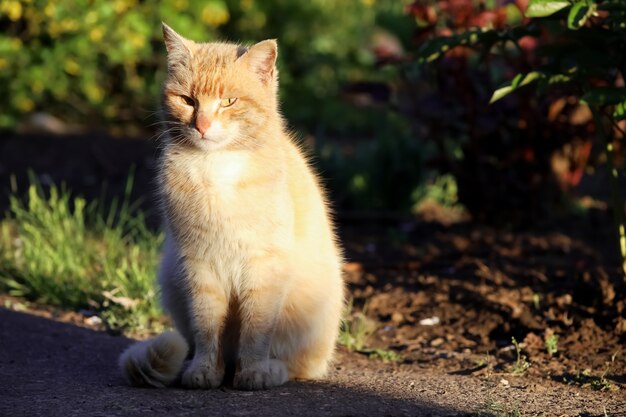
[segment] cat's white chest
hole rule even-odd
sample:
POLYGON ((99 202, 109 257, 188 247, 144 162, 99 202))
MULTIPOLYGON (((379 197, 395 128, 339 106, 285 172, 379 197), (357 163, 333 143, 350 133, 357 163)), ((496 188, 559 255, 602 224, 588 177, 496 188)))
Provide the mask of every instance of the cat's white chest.
POLYGON ((249 154, 242 152, 221 152, 208 158, 202 168, 202 172, 205 182, 209 184, 212 194, 224 197, 233 197, 239 183, 243 181, 249 167, 250 162, 250 158, 249 154))

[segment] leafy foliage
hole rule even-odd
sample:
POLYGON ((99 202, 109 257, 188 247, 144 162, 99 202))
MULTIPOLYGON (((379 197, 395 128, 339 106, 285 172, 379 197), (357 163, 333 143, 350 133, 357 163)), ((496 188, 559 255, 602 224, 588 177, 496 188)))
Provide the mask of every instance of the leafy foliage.
POLYGON ((279 38, 282 87, 288 116, 295 122, 312 126, 314 119, 343 122, 335 116, 346 107, 340 100, 326 98, 336 96, 341 83, 358 78, 369 71, 373 58, 367 46, 377 12, 394 6, 388 1, 377 3, 358 0, 290 2, 279 0, 262 1, 206 0, 197 1, 179 0, 154 1, 98 0, 89 2, 50 0, 6 0, 0 4, 0 100, 3 110, 0 116, 0 128, 11 128, 31 112, 46 111, 67 121, 92 128, 105 125, 115 128, 131 125, 145 125, 144 119, 156 109, 165 54, 161 39, 160 22, 165 21, 183 35, 196 40, 228 39, 238 42, 254 42, 266 38, 279 38))
MULTIPOLYGON (((444 167, 457 177, 461 201, 476 215, 482 210, 489 210, 491 198, 481 190, 489 189, 496 199, 493 204, 500 209, 521 208, 528 214, 538 210, 532 199, 541 195, 544 202, 560 200, 556 184, 564 191, 579 184, 585 164, 590 163, 592 144, 597 141, 589 135, 595 127, 609 135, 600 136, 600 144, 607 141, 616 150, 624 129, 615 123, 625 117, 624 74, 626 67, 626 4, 618 0, 501 0, 490 2, 459 2, 444 0, 429 2, 417 0, 408 9, 418 20, 415 72, 427 75, 430 70, 443 94, 450 94, 453 88, 460 97, 456 101, 461 116, 454 119, 457 124, 441 124, 456 140, 460 157, 451 158, 447 149, 440 145, 444 167), (554 154, 564 163, 566 170, 553 171, 554 154), (498 133, 485 131, 488 125, 503 126, 498 133), (542 92, 541 96, 531 95, 532 88, 542 92), (506 194, 493 191, 501 188, 510 190, 506 194), (520 197, 508 204, 506 199, 520 197), (487 183, 475 181, 482 179, 488 179, 487 183), (580 110, 589 104, 590 110, 580 110), (484 107, 488 100, 492 105, 484 107)), ((448 107, 456 100, 447 98, 448 107)))
MULTIPOLYGON (((551 59, 539 66, 540 73, 545 74, 556 70, 560 82, 566 82, 574 95, 579 97, 579 102, 590 107, 600 144, 605 147, 610 175, 613 209, 624 274, 626 279, 626 234, 624 224, 624 203, 620 188, 620 179, 624 173, 615 168, 614 158, 615 140, 625 136, 624 128, 616 122, 624 117, 624 103, 626 99, 626 90, 623 86, 626 78, 626 3, 613 0, 570 0, 563 6, 563 0, 530 0, 529 10, 531 16, 553 17, 561 22, 560 14, 567 15, 566 23, 557 25, 557 36, 552 38, 549 50, 551 59), (538 8, 544 11, 537 15, 538 8)), ((510 92, 514 90, 515 83, 523 75, 519 74, 508 87, 510 92)), ((551 83, 538 83, 539 90, 546 91, 551 83)), ((526 78, 538 72, 533 72, 523 77, 526 78)), ((492 100, 496 99, 497 90, 492 100)))
MULTIPOLYGON (((428 148, 433 156, 429 164, 436 166, 439 172, 452 174, 456 179, 459 201, 477 220, 519 222, 545 216, 546 212, 553 211, 553 200, 544 198, 544 194, 555 194, 556 183, 550 181, 550 154, 562 145, 561 138, 567 137, 569 127, 540 123, 546 107, 527 94, 515 101, 497 102, 492 106, 487 105, 499 82, 528 67, 536 52, 537 44, 533 39, 541 33, 536 26, 522 25, 524 2, 499 1, 489 2, 425 1, 417 0, 406 10, 416 18, 417 26, 414 36, 416 43, 413 54, 403 65, 403 84, 398 89, 404 97, 398 99, 404 104, 400 109, 412 121, 417 136, 425 139, 428 148), (560 139, 553 141, 542 140, 546 134, 560 139)), ((532 77, 518 77, 514 86, 500 92, 503 96, 509 91, 538 81, 532 77)))
POLYGON ((565 8, 570 6, 572 4, 567 0, 554 0, 552 1, 534 1, 530 2, 529 6, 526 13, 526 16, 531 17, 545 17, 553 14, 565 8))
POLYGON ((421 187, 424 151, 420 144, 411 137, 407 123, 395 114, 381 109, 377 109, 376 127, 372 132, 372 138, 342 142, 318 141, 319 165, 323 174, 327 178, 332 194, 332 200, 342 208, 356 210, 365 209, 403 210, 408 212, 424 195, 421 187))
MULTIPOLYGON (((573 1, 553 0, 530 0, 527 17, 552 17, 558 12, 567 15, 567 24, 549 26, 554 32, 551 36, 552 41, 546 49, 545 62, 536 70, 525 75, 519 73, 507 86, 495 91, 491 102, 498 100, 519 87, 529 84, 528 79, 544 81, 537 86, 544 91, 553 84, 560 82, 576 85, 582 103, 594 106, 616 105, 626 99, 626 89, 617 87, 618 80, 623 80, 626 59, 624 55, 626 48, 626 5, 622 3, 622 9, 618 8, 615 1, 602 1, 580 0, 573 1)), ((553 17, 559 19, 558 15, 553 17)))
POLYGON ((35 111, 47 111, 73 122, 93 126, 105 121, 123 123, 139 117, 144 118, 149 110, 154 110, 159 87, 156 78, 156 70, 160 65, 159 28, 162 17, 175 26, 185 27, 188 35, 215 37, 215 28, 228 18, 228 12, 220 1, 191 2, 171 0, 160 2, 118 1, 102 1, 86 2, 74 1, 12 0, 2 2, 0 9, 0 93, 5 111, 0 116, 0 127, 12 127, 25 114, 35 111))

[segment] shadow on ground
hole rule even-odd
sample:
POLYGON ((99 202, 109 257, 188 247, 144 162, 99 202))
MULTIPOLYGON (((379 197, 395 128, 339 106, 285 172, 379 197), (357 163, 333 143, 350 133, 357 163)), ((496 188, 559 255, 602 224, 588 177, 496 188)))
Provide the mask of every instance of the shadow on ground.
POLYGON ((116 367, 117 356, 132 340, 21 313, 0 309, 0 389, 3 398, 0 402, 0 415, 23 416, 84 416, 189 415, 264 416, 290 415, 299 416, 406 415, 460 415, 458 411, 439 407, 435 404, 404 398, 395 398, 374 392, 371 386, 360 383, 349 389, 331 381, 311 383, 289 383, 283 387, 263 392, 242 392, 230 390, 193 391, 181 389, 139 389, 126 386, 116 367))

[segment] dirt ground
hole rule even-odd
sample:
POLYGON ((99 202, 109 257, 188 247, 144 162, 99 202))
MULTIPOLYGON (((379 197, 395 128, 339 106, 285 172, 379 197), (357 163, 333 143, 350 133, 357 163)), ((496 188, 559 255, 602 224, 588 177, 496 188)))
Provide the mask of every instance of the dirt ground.
POLYGON ((465 223, 449 226, 434 223, 412 222, 399 225, 375 226, 369 229, 345 227, 345 239, 352 262, 348 266, 348 282, 355 301, 376 324, 370 346, 394 350, 402 356, 403 363, 464 374, 483 375, 492 372, 516 372, 518 357, 512 338, 519 342, 520 352, 529 366, 523 374, 569 384, 575 384, 595 389, 622 391, 626 385, 626 352, 623 348, 626 337, 626 286, 610 255, 612 238, 606 228, 579 223, 574 231, 511 232, 465 223), (549 353, 545 343, 548 339, 555 340, 556 352, 549 353), (389 237, 392 230, 404 230, 404 234, 389 237))

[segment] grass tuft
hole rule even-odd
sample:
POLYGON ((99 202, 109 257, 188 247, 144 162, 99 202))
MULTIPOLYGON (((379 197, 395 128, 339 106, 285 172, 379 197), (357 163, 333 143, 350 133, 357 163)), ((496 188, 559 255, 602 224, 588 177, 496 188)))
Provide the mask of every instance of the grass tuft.
POLYGON ((564 382, 582 387, 587 387, 597 391, 614 391, 619 389, 619 387, 611 383, 607 378, 607 376, 611 371, 618 353, 617 351, 611 356, 610 361, 605 362, 605 368, 602 373, 598 376, 593 375, 591 369, 579 370, 571 379, 566 377, 564 378, 564 382))
POLYGON ((375 321, 367 317, 367 304, 363 307, 362 311, 354 311, 353 299, 350 299, 345 308, 338 340, 338 343, 343 346, 349 351, 356 352, 366 355, 371 359, 377 359, 386 362, 403 362, 402 356, 395 351, 368 347, 368 339, 376 329, 378 325, 375 321))
POLYGON ((36 301, 72 309, 94 309, 110 328, 118 330, 127 328, 137 331, 146 331, 159 323, 162 314, 158 306, 157 293, 154 279, 163 236, 147 229, 143 215, 128 202, 132 181, 129 176, 126 196, 121 203, 115 199, 107 211, 99 202, 88 204, 82 197, 74 197, 65 189, 52 186, 45 192, 37 183, 32 183, 25 198, 16 197, 14 193, 10 198, 10 209, 5 218, 0 221, 0 290, 36 301))
POLYGON ((378 359, 386 363, 389 362, 397 362, 399 363, 403 361, 403 357, 397 352, 393 350, 377 349, 372 349, 369 354, 369 358, 374 359, 378 359))
POLYGON ((474 416, 479 417, 523 417, 524 414, 518 405, 511 407, 506 406, 490 399, 486 401, 486 402, 477 413, 474 414, 474 416))
POLYGON ((368 338, 376 330, 376 324, 366 316, 367 306, 364 307, 362 311, 358 312, 354 310, 353 298, 351 298, 348 302, 345 308, 340 331, 338 342, 350 351, 360 351, 364 349, 368 338))
POLYGON ((513 336, 512 341, 515 348, 516 354, 516 361, 512 364, 510 368, 510 372, 514 375, 519 376, 524 375, 531 365, 526 356, 521 353, 521 347, 518 341, 513 336))
POLYGON ((545 339, 545 347, 547 352, 551 357, 558 353, 558 335, 553 334, 549 334, 545 339))

